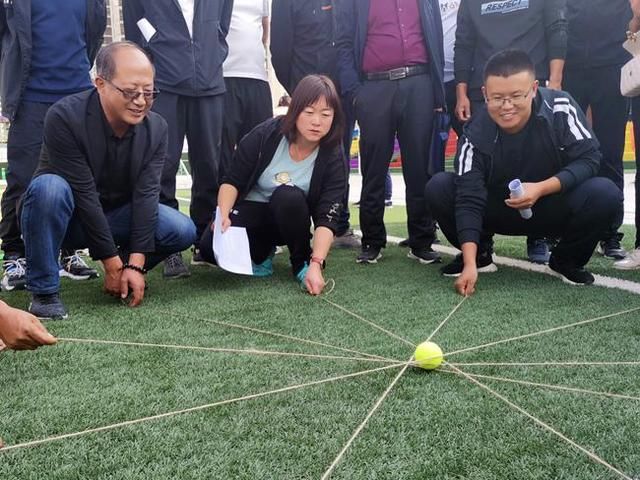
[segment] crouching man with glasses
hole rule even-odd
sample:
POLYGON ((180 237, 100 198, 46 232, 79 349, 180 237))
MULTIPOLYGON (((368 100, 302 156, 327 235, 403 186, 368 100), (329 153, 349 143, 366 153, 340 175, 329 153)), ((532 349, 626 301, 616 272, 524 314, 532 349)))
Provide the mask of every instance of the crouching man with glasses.
POLYGON ((473 116, 459 141, 457 156, 458 171, 454 173, 440 173, 432 178, 426 187, 426 199, 443 232, 451 243, 463 252, 441 270, 444 275, 458 277, 454 285, 460 294, 467 295, 474 293, 479 272, 496 272, 490 249, 480 240, 492 234, 541 236, 561 239, 553 250, 549 263, 550 269, 568 283, 586 285, 593 283, 594 277, 584 269, 602 235, 617 221, 624 195, 610 179, 595 176, 599 173, 601 155, 598 143, 588 125, 582 111, 567 93, 539 87, 535 79, 534 66, 526 53, 518 50, 506 50, 491 57, 485 66, 483 91, 486 107, 473 116), (523 193, 518 198, 511 198, 509 184, 516 179, 521 180, 523 193))
POLYGON ((185 249, 196 240, 195 225, 188 217, 171 208, 159 204, 160 178, 167 153, 167 124, 159 115, 149 111, 158 91, 154 89, 154 69, 145 52, 135 44, 128 42, 117 42, 102 48, 96 59, 97 76, 94 89, 67 97, 51 107, 45 119, 43 147, 39 166, 22 200, 21 227, 26 249, 27 265, 27 288, 33 296, 28 311, 42 319, 66 318, 67 312, 59 297, 59 282, 57 253, 61 247, 89 248, 92 257, 104 264, 104 289, 109 294, 124 299, 130 297, 129 306, 137 306, 143 300, 145 289, 144 274, 168 256, 185 249))

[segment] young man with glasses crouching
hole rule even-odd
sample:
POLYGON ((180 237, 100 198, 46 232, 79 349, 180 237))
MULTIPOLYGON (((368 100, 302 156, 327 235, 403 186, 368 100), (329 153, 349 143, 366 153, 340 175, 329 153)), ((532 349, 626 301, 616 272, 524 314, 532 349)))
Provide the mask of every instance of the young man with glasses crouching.
POLYGON ((88 246, 92 257, 104 264, 104 288, 107 293, 125 299, 131 294, 130 306, 138 306, 144 297, 145 285, 144 274, 168 256, 185 249, 196 240, 195 226, 189 218, 175 210, 159 204, 160 178, 167 152, 167 125, 163 118, 149 110, 158 91, 154 89, 154 69, 145 52, 132 42, 119 42, 103 47, 96 58, 97 76, 93 90, 69 96, 52 106, 45 119, 43 147, 39 166, 22 202, 21 228, 26 247, 27 265, 27 289, 33 294, 29 312, 44 320, 66 318, 67 312, 58 295, 59 287, 57 253, 61 247, 83 248, 88 246))
POLYGON ((459 142, 457 157, 458 171, 454 173, 441 173, 433 177, 426 187, 426 198, 446 238, 463 252, 441 270, 444 275, 458 277, 455 283, 456 291, 465 296, 474 293, 479 272, 497 270, 487 246, 481 243, 482 233, 513 235, 537 235, 561 239, 550 257, 549 268, 567 282, 580 285, 593 284, 594 277, 584 269, 602 235, 616 220, 623 198, 622 192, 607 178, 598 177, 601 155, 598 142, 589 127, 582 111, 567 93, 539 87, 535 79, 534 66, 526 53, 518 50, 506 50, 491 57, 485 66, 483 91, 486 107, 471 118, 459 142), (523 193, 518 198, 510 198, 509 184, 516 179, 521 180, 523 193))

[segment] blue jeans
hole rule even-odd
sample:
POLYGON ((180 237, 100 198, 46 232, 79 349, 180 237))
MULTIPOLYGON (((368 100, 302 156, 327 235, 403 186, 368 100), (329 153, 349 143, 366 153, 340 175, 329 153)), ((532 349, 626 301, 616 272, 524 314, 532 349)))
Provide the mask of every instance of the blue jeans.
MULTIPOLYGON (((74 213, 75 206, 72 189, 64 178, 53 174, 44 174, 33 179, 26 191, 22 207, 21 224, 27 259, 27 289, 36 294, 49 294, 59 291, 59 273, 58 254, 61 247, 77 249, 87 247, 86 238, 82 225, 74 213)), ((187 216, 167 206, 159 205, 158 216, 155 234, 155 252, 146 255, 146 268, 151 269, 169 255, 186 249, 196 241, 196 227, 187 216)), ((115 243, 118 247, 121 255, 127 256, 131 229, 131 203, 105 213, 115 243)))

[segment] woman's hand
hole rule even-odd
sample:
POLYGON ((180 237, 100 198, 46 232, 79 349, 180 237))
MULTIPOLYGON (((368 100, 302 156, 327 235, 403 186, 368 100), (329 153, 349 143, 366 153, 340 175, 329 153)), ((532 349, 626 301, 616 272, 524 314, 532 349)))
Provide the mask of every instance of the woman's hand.
POLYGON ((304 280, 304 284, 307 289, 308 293, 312 295, 320 295, 325 287, 326 283, 323 276, 321 267, 318 263, 312 262, 308 269, 304 280))

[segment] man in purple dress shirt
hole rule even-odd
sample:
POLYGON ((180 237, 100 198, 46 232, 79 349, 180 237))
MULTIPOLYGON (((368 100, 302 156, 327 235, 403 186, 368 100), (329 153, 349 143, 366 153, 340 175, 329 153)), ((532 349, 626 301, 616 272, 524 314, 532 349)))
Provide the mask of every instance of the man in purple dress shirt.
POLYGON ((360 128, 360 148, 362 163, 363 184, 360 206, 360 223, 363 234, 361 252, 357 259, 358 263, 376 263, 386 245, 386 232, 384 224, 384 187, 385 177, 393 151, 394 135, 398 136, 401 149, 403 172, 406 188, 407 217, 410 251, 408 256, 426 264, 438 261, 440 256, 431 249, 435 236, 435 224, 424 200, 424 186, 429 179, 428 160, 433 121, 433 111, 444 106, 443 69, 443 37, 438 0, 345 0, 339 19, 338 31, 339 72, 343 93, 351 96, 360 128))

